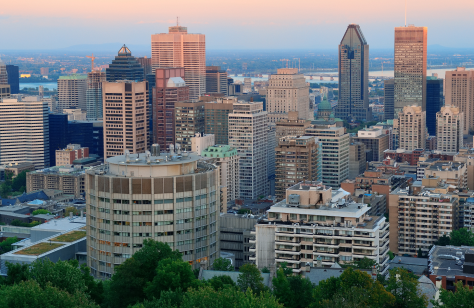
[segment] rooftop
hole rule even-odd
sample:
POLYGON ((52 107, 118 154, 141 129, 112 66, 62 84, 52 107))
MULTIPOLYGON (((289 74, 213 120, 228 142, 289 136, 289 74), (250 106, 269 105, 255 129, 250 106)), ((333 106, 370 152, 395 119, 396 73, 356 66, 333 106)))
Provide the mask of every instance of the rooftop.
POLYGON ((46 223, 41 224, 32 228, 32 230, 58 231, 69 231, 69 230, 78 228, 83 227, 86 225, 86 217, 78 217, 76 216, 72 218, 74 219, 69 218, 57 219, 52 220, 46 223))
POLYGON ((474 254, 474 247, 466 246, 434 246, 430 251, 428 261, 429 259, 429 271, 430 275, 445 276, 454 276, 458 275, 462 276, 466 276, 474 278, 474 271, 464 264, 469 263, 466 259, 466 253, 474 254))
POLYGON ((111 157, 106 160, 109 164, 131 165, 135 166, 164 165, 176 165, 180 164, 193 162, 197 161, 202 158, 194 152, 188 152, 179 150, 175 153, 174 150, 169 153, 160 153, 160 155, 152 156, 150 154, 149 158, 146 154, 129 154, 111 157))
POLYGON ((69 165, 65 166, 56 166, 38 170, 30 172, 32 174, 38 174, 53 175, 51 174, 64 175, 79 176, 83 174, 84 174, 84 170, 80 169, 75 169, 72 165, 69 165))
POLYGON ((77 74, 71 74, 73 75, 61 76, 60 76, 58 80, 74 80, 87 79, 87 75, 77 74))

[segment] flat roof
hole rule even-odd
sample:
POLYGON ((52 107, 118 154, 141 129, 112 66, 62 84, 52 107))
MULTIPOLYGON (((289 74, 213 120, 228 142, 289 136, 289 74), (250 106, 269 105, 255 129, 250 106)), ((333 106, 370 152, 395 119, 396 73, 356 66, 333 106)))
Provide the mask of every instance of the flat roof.
POLYGON ((17 211, 21 209, 28 208, 30 207, 19 204, 17 205, 1 206, 0 209, 1 212, 13 212, 17 211))
MULTIPOLYGON (((184 151, 179 154, 162 153, 158 156, 150 156, 151 165, 174 165, 193 162, 200 160, 202 157, 193 152, 186 152, 184 151)), ((111 157, 106 160, 108 163, 115 164, 125 165, 144 166, 148 166, 146 154, 143 153, 139 154, 129 154, 128 156, 129 158, 127 163, 126 159, 126 155, 122 155, 111 157)))
POLYGON ((456 276, 456 275, 472 277, 474 278, 474 274, 464 273, 463 271, 464 257, 467 252, 474 253, 474 247, 470 246, 434 246, 430 252, 429 257, 431 263, 429 267, 429 271, 431 275, 444 276, 456 276))
POLYGON ((49 222, 41 224, 32 228, 32 230, 51 231, 68 231, 72 229, 78 228, 86 225, 86 217, 79 217, 75 216, 72 220, 68 217, 60 219, 54 219, 49 221, 49 222))

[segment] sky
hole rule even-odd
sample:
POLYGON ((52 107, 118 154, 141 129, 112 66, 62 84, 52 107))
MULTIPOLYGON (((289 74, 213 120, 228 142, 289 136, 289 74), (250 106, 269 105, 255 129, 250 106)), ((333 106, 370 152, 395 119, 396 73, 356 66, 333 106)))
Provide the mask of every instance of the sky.
MULTIPOLYGON (((394 27, 404 25, 405 0, 245 0, 233 1, 211 0, 66 0, 4 0, 0 6, 0 54, 2 49, 24 50, 55 49, 84 44, 121 43, 150 46, 151 34, 168 32, 168 26, 176 25, 176 19, 179 15, 180 25, 188 27, 188 33, 206 33, 206 49, 320 49, 337 48, 348 24, 353 23, 359 24, 371 48, 393 48, 394 27)), ((407 0, 407 24, 428 27, 428 45, 438 45, 460 48, 474 48, 472 29, 474 29, 474 0, 407 0)))

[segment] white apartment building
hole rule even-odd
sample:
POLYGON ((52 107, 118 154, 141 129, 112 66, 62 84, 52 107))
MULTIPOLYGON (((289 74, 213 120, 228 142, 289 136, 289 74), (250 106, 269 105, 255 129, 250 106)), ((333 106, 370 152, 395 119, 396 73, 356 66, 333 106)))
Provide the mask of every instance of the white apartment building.
POLYGON ((383 275, 388 269, 389 225, 384 216, 368 216, 369 207, 365 204, 352 202, 345 198, 348 193, 342 190, 335 191, 319 182, 301 182, 287 189, 286 194, 286 199, 272 206, 267 212, 268 218, 258 223, 252 233, 256 237, 249 241, 255 245, 249 249, 255 254, 249 258, 255 262, 259 269, 273 265, 279 266, 285 261, 295 274, 305 270, 308 263, 312 266, 316 266, 318 256, 322 261, 322 265, 330 266, 336 263, 349 263, 366 257, 375 261, 380 265, 380 271, 383 275))
POLYGON ((306 82, 304 75, 298 73, 298 69, 294 68, 277 69, 277 74, 270 75, 269 80, 269 85, 267 89, 267 109, 269 118, 269 122, 274 123, 287 118, 290 111, 297 111, 299 119, 308 119, 312 120, 314 117, 309 108, 309 86, 306 82))
POLYGON ((57 81, 58 89, 58 108, 61 112, 61 110, 71 108, 80 109, 86 112, 87 110, 86 96, 87 86, 87 75, 72 74, 74 75, 60 76, 57 81))
POLYGON ((195 137, 191 137, 191 151, 197 153, 199 156, 206 149, 211 146, 213 146, 216 144, 215 141, 215 135, 213 134, 205 134, 197 133, 196 132, 195 137))
POLYGON ((437 141, 437 150, 446 153, 452 153, 454 154, 459 152, 459 149, 463 147, 464 120, 464 116, 462 112, 460 112, 460 108, 452 106, 445 106, 440 108, 442 109, 436 114, 437 135, 436 133, 437 141))
POLYGON ((237 150, 240 157, 239 167, 240 181, 240 198, 245 199, 255 199, 262 195, 266 194, 268 175, 267 171, 268 157, 267 134, 268 130, 267 125, 267 112, 263 110, 263 102, 237 102, 233 104, 233 112, 228 114, 228 119, 229 145, 237 150))
POLYGON ((36 96, 28 97, 19 96, 15 99, 4 99, 0 103, 0 141, 0 164, 3 165, 12 163, 29 162, 33 163, 37 169, 45 168, 50 166, 49 155, 49 127, 48 104, 36 96))
POLYGON ((404 150, 411 151, 417 149, 424 149, 426 145, 426 111, 422 111, 422 107, 413 105, 415 106, 404 106, 402 111, 398 113, 399 139, 399 148, 404 150))
POLYGON ((467 70, 463 67, 459 67, 454 71, 446 71, 445 86, 445 106, 455 106, 459 108, 464 117, 464 134, 468 134, 470 130, 474 130, 474 70, 467 70))

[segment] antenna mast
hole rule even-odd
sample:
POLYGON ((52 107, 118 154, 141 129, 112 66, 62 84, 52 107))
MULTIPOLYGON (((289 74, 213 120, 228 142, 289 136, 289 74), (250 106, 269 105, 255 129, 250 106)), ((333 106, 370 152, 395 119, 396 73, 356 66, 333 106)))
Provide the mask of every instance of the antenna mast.
POLYGON ((407 18, 407 0, 405 0, 405 28, 407 25, 407 20, 406 22, 407 18))
MULTIPOLYGON (((177 26, 179 26, 179 17, 177 17, 177 26)), ((406 22, 405 21, 405 23, 406 23, 406 22)))

